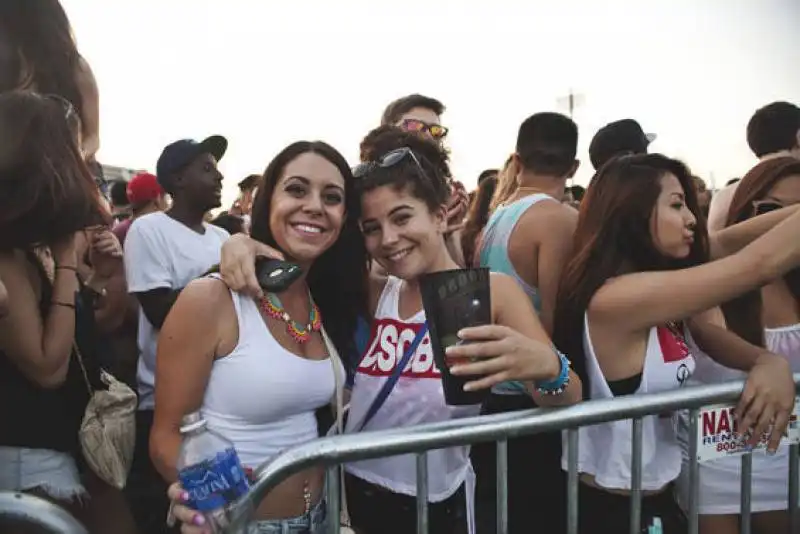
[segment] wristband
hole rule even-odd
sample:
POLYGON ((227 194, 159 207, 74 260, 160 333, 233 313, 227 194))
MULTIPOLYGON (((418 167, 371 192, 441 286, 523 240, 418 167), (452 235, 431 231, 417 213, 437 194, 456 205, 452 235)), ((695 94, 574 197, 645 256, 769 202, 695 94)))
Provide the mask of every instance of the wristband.
POLYGON ((77 273, 78 271, 76 266, 66 265, 56 265, 54 270, 69 270, 77 273))
POLYGON ((541 382, 535 382, 534 384, 538 393, 542 395, 549 395, 553 396, 562 394, 566 389, 570 382, 570 374, 571 363, 567 357, 554 346, 553 350, 558 357, 560 362, 560 371, 559 376, 552 380, 541 382))

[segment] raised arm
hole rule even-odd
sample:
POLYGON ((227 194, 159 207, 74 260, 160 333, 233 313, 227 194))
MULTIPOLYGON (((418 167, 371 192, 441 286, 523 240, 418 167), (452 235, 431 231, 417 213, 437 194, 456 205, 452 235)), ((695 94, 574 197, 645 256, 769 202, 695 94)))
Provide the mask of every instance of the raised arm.
POLYGON ((507 276, 494 273, 491 278, 491 293, 494 324, 463 329, 459 334, 462 339, 472 341, 468 344, 449 347, 447 353, 449 358, 480 358, 479 362, 455 366, 450 370, 456 375, 486 375, 468 384, 471 389, 484 389, 505 381, 523 381, 538 405, 549 406, 573 404, 582 398, 581 380, 573 371, 569 371, 569 384, 565 391, 558 395, 541 395, 536 386, 536 381, 550 381, 556 379, 561 371, 560 358, 537 316, 529 298, 515 280, 507 276))
POLYGON ((757 216, 714 232, 710 232, 709 240, 711 259, 719 259, 735 253, 739 251, 763 235, 781 222, 800 210, 800 204, 797 204, 757 216))
POLYGON ((174 482, 177 478, 176 465, 181 442, 180 425, 184 416, 197 410, 201 407, 213 363, 219 348, 225 321, 220 318, 235 313, 229 291, 220 280, 205 278, 193 281, 182 292, 160 332, 156 362, 155 414, 153 426, 150 434, 150 454, 155 466, 165 480, 174 482))
POLYGON ((621 276, 609 281, 596 292, 589 306, 589 313, 592 320, 614 324, 615 328, 635 332, 674 320, 683 320, 703 311, 713 308, 748 291, 762 286, 800 264, 800 241, 796 237, 800 231, 800 211, 780 223, 767 233, 734 255, 692 268, 671 271, 641 272, 621 276))
POLYGON ((77 258, 74 247, 74 236, 63 247, 54 247, 53 252, 56 265, 51 304, 45 317, 41 316, 38 284, 34 285, 35 275, 34 268, 27 260, 23 252, 19 251, 0 254, 0 276, 6 285, 10 307, 7 315, 0 320, 0 348, 26 378, 44 388, 58 388, 65 380, 73 345, 75 328, 75 296, 79 286, 77 276, 77 258))

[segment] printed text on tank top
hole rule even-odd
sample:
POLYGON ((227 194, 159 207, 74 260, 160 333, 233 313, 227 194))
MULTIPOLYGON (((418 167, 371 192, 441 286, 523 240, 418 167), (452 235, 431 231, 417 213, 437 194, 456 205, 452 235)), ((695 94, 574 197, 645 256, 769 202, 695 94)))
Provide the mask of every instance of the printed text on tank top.
MULTIPOLYGON (((390 318, 379 318, 374 320, 372 327, 371 343, 367 349, 358 367, 359 373, 376 377, 391 376, 397 364, 402 359, 407 347, 411 344, 423 323, 407 323, 390 318)), ((427 378, 440 379, 441 374, 434 361, 429 335, 426 334, 400 377, 427 378)))

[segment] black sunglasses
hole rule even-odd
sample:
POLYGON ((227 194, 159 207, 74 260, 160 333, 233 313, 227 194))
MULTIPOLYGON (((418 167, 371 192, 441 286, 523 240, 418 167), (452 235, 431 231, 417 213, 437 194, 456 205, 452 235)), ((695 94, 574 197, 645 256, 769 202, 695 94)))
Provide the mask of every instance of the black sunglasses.
POLYGON ((754 207, 755 209, 755 215, 760 215, 782 209, 785 206, 775 202, 766 201, 757 203, 754 207))
POLYGON ((362 163, 357 166, 353 169, 353 176, 359 179, 364 178, 378 167, 383 169, 392 167, 398 164, 407 157, 411 157, 423 178, 427 178, 427 175, 417 157, 409 147, 403 147, 391 151, 385 154, 376 160, 362 163))

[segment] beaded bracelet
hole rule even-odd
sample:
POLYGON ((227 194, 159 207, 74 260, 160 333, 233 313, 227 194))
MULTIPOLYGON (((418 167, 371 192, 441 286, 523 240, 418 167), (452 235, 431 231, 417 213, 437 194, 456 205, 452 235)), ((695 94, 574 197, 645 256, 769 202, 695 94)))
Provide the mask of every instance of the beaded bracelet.
POLYGON ((571 363, 565 355, 555 347, 553 347, 555 354, 559 357, 560 365, 560 371, 559 376, 552 380, 543 382, 537 382, 534 384, 539 394, 544 395, 549 395, 553 396, 562 394, 568 388, 570 381, 570 373, 571 363))

